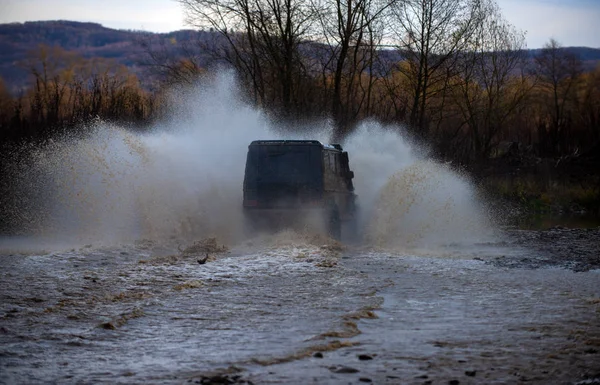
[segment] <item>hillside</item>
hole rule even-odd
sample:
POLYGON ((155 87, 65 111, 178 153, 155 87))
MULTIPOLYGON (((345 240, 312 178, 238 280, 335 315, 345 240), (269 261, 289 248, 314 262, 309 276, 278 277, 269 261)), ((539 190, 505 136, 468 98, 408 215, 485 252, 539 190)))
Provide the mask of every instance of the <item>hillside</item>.
POLYGON ((184 30, 161 34, 129 30, 117 30, 104 27, 100 24, 65 21, 50 21, 0 24, 0 75, 13 92, 26 85, 28 81, 27 60, 40 45, 57 46, 70 51, 75 51, 87 58, 98 57, 102 58, 113 59, 119 63, 127 66, 143 80, 146 76, 144 52, 140 44, 141 40, 151 38, 155 44, 166 43, 176 51, 174 42, 195 41, 202 35, 210 35, 210 33, 184 30))
MULTIPOLYGON (((113 59, 129 68, 144 82, 149 82, 146 60, 140 41, 144 39, 152 38, 153 44, 160 46, 174 56, 182 56, 185 49, 181 43, 212 40, 216 38, 216 33, 184 30, 161 34, 141 31, 111 29, 95 23, 88 23, 59 20, 61 21, 48 21, 0 24, 0 76, 13 93, 26 86, 30 80, 26 61, 39 45, 58 46, 71 51, 75 51, 87 58, 97 57, 113 59)), ((582 59, 585 70, 591 70, 600 63, 600 49, 581 47, 568 47, 564 49, 576 54, 582 59)), ((540 49, 528 50, 532 57, 539 53, 540 49)), ((200 62, 208 62, 207 58, 200 62)))
MULTIPOLYGON (((600 64, 600 49, 596 48, 584 47, 564 47, 562 49, 580 58, 582 62, 583 68, 586 72, 592 70, 600 64)), ((530 49, 529 53, 531 57, 535 57, 543 50, 539 49, 530 49)))

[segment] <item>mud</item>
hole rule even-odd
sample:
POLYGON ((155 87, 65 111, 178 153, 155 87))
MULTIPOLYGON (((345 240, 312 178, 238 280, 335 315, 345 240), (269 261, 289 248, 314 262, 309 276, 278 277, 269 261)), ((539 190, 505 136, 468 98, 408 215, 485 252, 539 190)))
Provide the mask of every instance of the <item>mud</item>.
POLYGON ((112 247, 93 246, 54 252, 4 253, 0 258, 0 383, 111 383, 286 384, 290 383, 491 384, 519 383, 536 384, 578 384, 600 382, 600 271, 597 267, 598 230, 553 229, 538 232, 509 230, 499 242, 473 245, 450 245, 435 252, 348 246, 324 238, 286 232, 227 247, 214 238, 185 244, 144 241, 112 247))

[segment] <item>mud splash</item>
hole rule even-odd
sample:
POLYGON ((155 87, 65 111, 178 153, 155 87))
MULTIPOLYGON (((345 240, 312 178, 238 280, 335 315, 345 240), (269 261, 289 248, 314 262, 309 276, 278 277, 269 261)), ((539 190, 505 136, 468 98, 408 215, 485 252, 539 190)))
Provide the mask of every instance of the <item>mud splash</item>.
MULTIPOLYGON (((178 92, 173 98, 173 105, 177 106, 169 120, 158 125, 148 134, 134 134, 121 127, 99 122, 92 126, 85 137, 57 139, 34 151, 30 163, 14 174, 15 184, 23 194, 23 205, 15 208, 13 213, 34 238, 27 238, 25 243, 38 243, 43 247, 122 244, 144 239, 167 243, 175 239, 183 242, 214 236, 228 244, 242 243, 241 193, 247 146, 252 140, 270 138, 280 139, 315 138, 326 141, 332 128, 326 122, 290 135, 273 124, 261 113, 241 101, 233 75, 227 73, 206 81, 196 88, 178 92)), ((365 122, 343 144, 350 154, 350 164, 355 173, 355 184, 363 232, 372 244, 382 247, 394 247, 399 243, 411 247, 452 242, 474 242, 480 240, 472 230, 490 229, 490 223, 473 193, 467 179, 430 160, 419 147, 406 141, 397 127, 386 127, 374 122, 365 122)))
POLYGON ((172 104, 177 106, 168 122, 159 124, 146 134, 134 134, 120 127, 98 121, 83 138, 59 138, 32 152, 30 163, 25 167, 18 168, 14 176, 15 185, 23 192, 23 202, 33 202, 13 208, 24 227, 39 240, 43 239, 77 246, 89 243, 100 244, 116 244, 140 239, 167 240, 174 238, 189 240, 211 235, 229 242, 239 237, 241 187, 247 146, 252 139, 272 136, 263 115, 238 99, 235 84, 231 76, 224 75, 200 87, 174 95, 172 104))
POLYGON ((367 239, 371 244, 381 247, 403 248, 407 250, 423 249, 430 253, 435 249, 448 245, 470 244, 493 241, 496 235, 490 216, 483 205, 477 201, 474 189, 464 177, 451 170, 446 166, 429 161, 419 161, 392 175, 381 191, 366 230, 367 239))

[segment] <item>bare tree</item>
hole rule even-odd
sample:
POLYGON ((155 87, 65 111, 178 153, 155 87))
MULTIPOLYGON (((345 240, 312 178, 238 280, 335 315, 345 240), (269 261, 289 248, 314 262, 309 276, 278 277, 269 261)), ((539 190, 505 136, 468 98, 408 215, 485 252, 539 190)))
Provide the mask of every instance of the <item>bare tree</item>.
POLYGON ((452 93, 452 100, 458 106, 462 119, 462 124, 467 127, 474 156, 480 159, 487 158, 501 130, 505 128, 507 120, 524 100, 532 85, 526 77, 524 71, 527 59, 525 49, 525 34, 517 30, 502 17, 500 10, 494 0, 484 0, 482 4, 483 17, 478 24, 466 49, 458 54, 459 58, 456 68, 459 79, 456 85, 456 91, 452 93))
POLYGON ((429 99, 437 92, 444 89, 444 84, 448 82, 448 77, 452 75, 458 53, 466 49, 482 16, 480 0, 407 0, 395 2, 391 10, 390 25, 395 43, 400 55, 408 65, 398 66, 398 70, 404 72, 410 80, 410 91, 411 95, 409 123, 422 138, 428 136, 428 123, 426 119, 426 112, 429 99))
POLYGON ((227 43, 227 49, 221 51, 222 57, 232 63, 253 91, 257 104, 269 104, 284 115, 293 110, 297 94, 297 86, 305 74, 304 61, 299 48, 306 40, 313 20, 312 9, 307 0, 178 0, 187 10, 190 24, 203 29, 212 29, 218 32, 227 43))
POLYGON ((332 77, 332 89, 330 94, 331 112, 334 123, 334 140, 338 141, 351 130, 351 126, 362 109, 369 110, 371 102, 370 98, 375 75, 373 68, 379 45, 383 37, 383 24, 381 20, 385 10, 390 6, 390 1, 366 0, 350 0, 320 1, 316 0, 312 3, 317 11, 320 28, 319 34, 320 40, 324 41, 328 53, 323 64, 323 74, 324 78, 332 77), (362 77, 366 72, 367 76, 366 86, 362 81, 362 77))
POLYGON ((62 105, 68 91, 68 85, 77 69, 82 63, 82 58, 76 54, 56 46, 52 47, 41 45, 36 49, 30 52, 30 55, 25 65, 29 70, 34 80, 34 88, 32 92, 30 105, 32 118, 38 123, 43 130, 48 130, 57 125, 62 118, 62 105))
POLYGON ((579 118, 583 125, 584 139, 589 147, 600 147, 600 64, 591 72, 585 75, 580 92, 580 97, 578 101, 579 118))
POLYGON ((208 49, 211 34, 203 31, 198 32, 194 31, 180 31, 176 33, 183 36, 179 40, 175 35, 171 37, 149 33, 140 34, 136 41, 145 54, 143 63, 152 69, 153 74, 158 75, 159 83, 170 85, 187 85, 194 84, 200 75, 206 71, 203 67, 207 61, 207 47, 208 49))
POLYGON ((110 59, 95 58, 87 59, 72 51, 67 51, 59 47, 40 46, 37 50, 33 50, 25 64, 30 71, 33 84, 23 99, 19 99, 15 105, 12 125, 31 129, 31 133, 24 135, 33 138, 46 138, 58 132, 81 130, 86 127, 80 124, 93 119, 100 118, 115 121, 142 124, 147 122, 154 105, 145 91, 141 89, 137 77, 129 72, 127 68, 110 59))
POLYGON ((566 137, 568 133, 570 121, 568 106, 574 96, 575 86, 578 76, 581 72, 581 60, 575 55, 562 48, 560 43, 556 39, 551 39, 535 58, 536 68, 536 73, 539 83, 539 87, 543 91, 544 105, 548 106, 549 123, 547 128, 542 121, 539 125, 540 133, 543 137, 547 132, 549 137, 545 144, 545 150, 554 154, 560 154, 566 151, 566 137))

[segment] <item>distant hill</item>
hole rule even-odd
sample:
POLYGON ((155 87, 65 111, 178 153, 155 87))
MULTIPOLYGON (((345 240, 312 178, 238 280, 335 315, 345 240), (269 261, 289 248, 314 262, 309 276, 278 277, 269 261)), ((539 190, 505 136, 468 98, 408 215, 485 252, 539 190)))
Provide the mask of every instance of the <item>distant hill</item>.
MULTIPOLYGON (((600 49, 587 47, 565 47, 561 49, 566 51, 575 55, 581 59, 583 65, 583 69, 587 71, 592 70, 597 67, 600 63, 600 49)), ((543 49, 530 49, 529 52, 531 57, 538 55, 543 49)))
POLYGON ((107 28, 95 23, 87 23, 59 20, 61 21, 48 21, 0 24, 0 75, 12 91, 27 85, 30 80, 28 71, 23 64, 30 54, 41 45, 58 46, 70 51, 75 51, 87 58, 97 57, 110 58, 126 66, 135 73, 143 80, 147 75, 144 68, 145 55, 138 41, 151 37, 155 43, 162 42, 174 47, 174 42, 195 41, 199 38, 208 38, 208 35, 216 35, 209 32, 201 32, 189 30, 182 30, 169 33, 154 33, 130 30, 118 30, 107 28))
MULTIPOLYGON (((179 43, 203 40, 213 40, 217 38, 216 33, 200 31, 184 30, 167 33, 154 33, 131 30, 117 30, 104 27, 100 24, 68 21, 61 20, 3 24, 0 24, 0 74, 11 91, 16 92, 21 88, 27 86, 30 81, 29 73, 23 65, 30 52, 34 50, 41 44, 52 46, 59 46, 67 50, 75 51, 88 58, 94 57, 111 58, 126 66, 140 77, 143 83, 149 79, 144 53, 139 41, 151 36, 156 45, 163 43, 165 47, 172 47, 173 54, 180 55, 179 43)), ((589 70, 600 64, 600 49, 581 47, 569 47, 563 48, 578 55, 584 62, 584 69, 589 70)), ((540 49, 528 50, 532 56, 539 53, 540 49)))

